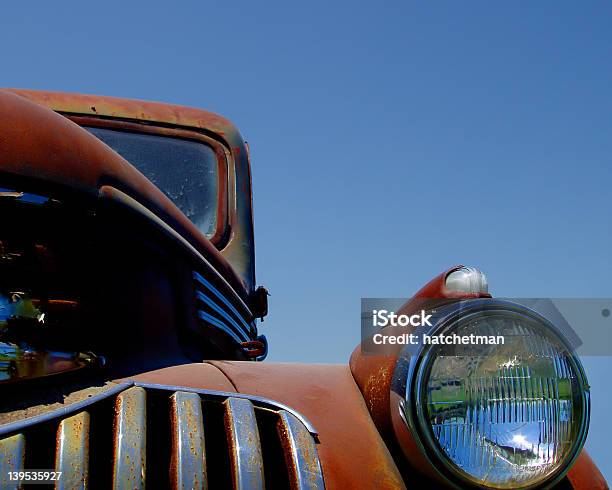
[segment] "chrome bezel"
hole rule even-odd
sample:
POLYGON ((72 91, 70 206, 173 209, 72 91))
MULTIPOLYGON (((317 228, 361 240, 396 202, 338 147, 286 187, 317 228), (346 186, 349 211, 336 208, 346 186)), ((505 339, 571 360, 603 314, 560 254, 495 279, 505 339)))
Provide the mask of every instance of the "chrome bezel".
MULTIPOLYGON (((419 344, 406 346, 399 355, 393 377, 391 388, 391 405, 392 415, 399 410, 400 418, 392 416, 394 431, 408 431, 412 439, 428 462, 445 481, 456 488, 501 488, 481 484, 456 467, 440 447, 432 431, 425 412, 425 393, 423 388, 434 359, 437 345, 426 345, 419 344)), ((560 481, 565 475, 578 456, 585 442, 589 426, 590 412, 590 392, 584 369, 573 348, 563 334, 549 321, 538 313, 522 305, 510 301, 493 299, 473 299, 457 302, 429 312, 434 314, 431 322, 433 327, 418 329, 413 333, 435 335, 446 333, 476 316, 495 314, 503 314, 515 316, 537 323, 544 328, 568 350, 568 358, 575 373, 581 389, 579 393, 582 415, 577 437, 566 460, 545 480, 520 489, 548 488, 560 481)), ((410 460, 409 449, 403 450, 410 460)), ((397 437, 401 447, 401 437, 397 437)))

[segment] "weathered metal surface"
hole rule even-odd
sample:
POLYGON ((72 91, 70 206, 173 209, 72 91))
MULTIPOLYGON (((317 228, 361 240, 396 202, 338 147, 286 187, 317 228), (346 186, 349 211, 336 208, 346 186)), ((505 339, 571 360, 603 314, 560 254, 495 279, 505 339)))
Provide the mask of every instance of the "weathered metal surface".
POLYGON ((293 363, 263 363, 220 361, 210 361, 224 372, 239 392, 272 398, 305 415, 316 428, 318 433, 317 451, 320 459, 326 488, 331 489, 359 488, 400 489, 406 487, 386 446, 372 421, 361 394, 348 367, 344 365, 312 365, 293 363))
MULTIPOLYGON (((241 135, 233 124, 221 116, 203 110, 176 105, 100 96, 14 89, 3 89, 2 91, 18 94, 36 103, 76 118, 80 116, 112 118, 123 121, 127 124, 142 121, 152 128, 157 124, 185 128, 211 134, 225 142, 234 163, 234 171, 229 171, 237 197, 230 205, 229 223, 232 231, 231 239, 220 253, 230 262, 239 277, 239 281, 250 293, 254 288, 254 250, 250 167, 248 151, 241 135)), ((140 188, 148 195, 150 183, 145 179, 148 185, 140 188)), ((160 199, 160 192, 156 197, 158 204, 165 201, 160 199)), ((67 144, 72 143, 71 139, 66 136, 67 144)), ((79 154, 77 146, 74 152, 75 156, 79 154)), ((126 182, 131 188, 133 182, 126 182)), ((176 215, 176 210, 172 209, 172 214, 176 215)), ((121 177, 127 177, 128 171, 121 177)), ((13 141, 13 137, 6 140, 13 141)), ((200 241, 205 241, 203 236, 200 241)))
POLYGON ((227 119, 220 115, 205 110, 172 104, 105 96, 20 89, 4 89, 26 97, 31 100, 60 112, 93 116, 114 118, 152 123, 160 123, 206 130, 219 136, 231 143, 237 143, 243 140, 235 126, 227 119))
POLYGON ((605 479, 586 451, 583 450, 568 473, 566 479, 570 486, 575 490, 607 490, 609 487, 605 479))
POLYGON ((290 485, 293 490, 314 489, 321 489, 325 488, 320 461, 317 452, 315 441, 303 424, 291 414, 284 411, 280 411, 277 427, 282 446, 284 450, 285 458, 289 474, 290 485))
MULTIPOLYGON (((377 349, 377 354, 364 354, 361 350, 361 344, 356 347, 351 356, 349 364, 354 378, 362 393, 367 406, 374 422, 384 439, 388 441, 396 440, 391 421, 390 398, 392 377, 397 363, 398 356, 403 346, 390 344, 377 349)), ((463 268, 461 264, 448 269, 435 277, 424 286, 398 310, 396 314, 408 314, 418 311, 435 300, 439 304, 459 299, 483 297, 489 297, 489 293, 466 293, 450 290, 446 286, 445 280, 448 275, 463 268)), ((404 333, 411 333, 413 327, 386 327, 383 332, 390 335, 398 335, 404 333)))
POLYGON ((110 382, 100 386, 94 386, 83 389, 77 389, 73 391, 41 386, 34 393, 22 393, 18 400, 1 400, 0 409, 3 413, 0 417, 0 436, 22 431, 31 426, 53 420, 61 421, 65 417, 75 414, 100 401, 108 398, 133 385, 133 383, 125 382, 121 383, 110 382))
POLYGON ((18 483, 9 479, 9 472, 21 471, 24 469, 25 449, 25 438, 23 434, 19 434, 0 440, 0 488, 10 490, 20 488, 18 483))
MULTIPOLYGON (((35 417, 0 427, 0 434, 11 435, 19 431, 37 437, 37 429, 52 424, 59 427, 55 448, 58 471, 68 472, 69 481, 65 481, 65 488, 84 488, 87 481, 89 414, 100 414, 100 409, 108 410, 110 400, 115 400, 114 445, 112 459, 114 488, 144 488, 146 470, 146 392, 155 393, 156 399, 169 399, 171 437, 163 451, 167 451, 171 482, 178 488, 205 488, 207 472, 205 446, 204 416, 207 404, 225 403, 224 427, 229 449, 223 456, 229 458, 237 488, 263 488, 264 478, 262 456, 256 412, 283 414, 304 430, 310 443, 314 442, 317 433, 308 420, 291 408, 270 398, 232 392, 233 386, 217 367, 207 363, 168 368, 141 375, 146 379, 147 374, 154 380, 174 381, 174 386, 142 383, 140 379, 124 381, 89 398, 35 417), (185 383, 196 385, 196 380, 207 388, 184 387, 185 383), (224 388, 229 391, 221 391, 217 388, 224 388)), ((94 451, 89 470, 95 466, 95 440, 90 440, 94 451)), ((97 435, 111 429, 111 425, 102 428, 98 421, 97 435)), ((277 461, 279 470, 285 465, 277 461)), ((53 445, 53 438, 48 439, 48 444, 53 445)), ((2 461, 16 461, 7 457, 2 461)))
POLYGON ((254 395, 239 393, 226 392, 200 388, 189 388, 182 386, 175 386, 146 383, 135 381, 135 386, 140 386, 146 389, 160 390, 183 391, 196 393, 206 400, 222 401, 231 398, 237 398, 247 400, 259 408, 265 409, 269 411, 278 412, 282 410, 289 412, 301 422, 313 436, 317 436, 317 431, 306 417, 292 408, 273 399, 254 395))
POLYGON ((264 475, 262 454, 258 428, 253 405, 248 399, 230 397, 225 402, 225 413, 224 417, 229 449, 233 483, 235 489, 264 489, 264 475))
MULTIPOLYGON (((72 418, 90 407, 123 389, 116 404, 115 460, 120 463, 129 452, 124 481, 117 482, 115 470, 115 488, 144 488, 144 475, 145 433, 145 390, 179 390, 183 380, 198 392, 184 393, 205 399, 209 395, 211 400, 226 399, 226 408, 234 408, 225 417, 228 436, 235 437, 241 445, 227 439, 235 461, 244 454, 240 449, 259 448, 259 439, 254 412, 246 417, 240 415, 235 403, 254 403, 255 409, 274 410, 281 418, 278 427, 287 456, 293 451, 291 440, 296 441, 296 451, 307 449, 309 455, 302 458, 314 461, 309 445, 313 443, 312 434, 295 436, 290 433, 292 414, 283 412, 284 403, 306 414, 316 425, 319 443, 315 447, 320 460, 326 488, 368 488, 387 489, 404 488, 404 484, 386 448, 367 413, 367 409, 347 366, 249 363, 245 362, 215 362, 217 367, 209 363, 175 367, 140 375, 144 380, 167 381, 175 386, 147 384, 144 388, 124 383, 82 402, 36 417, 0 427, 0 488, 18 488, 3 478, 9 469, 24 469, 25 439, 21 433, 35 430, 35 425, 72 418), (132 460, 141 470, 128 469, 132 460), (231 393, 232 382, 241 393, 231 393), (272 397, 280 401, 272 403, 268 400, 272 397), (122 445, 126 446, 126 452, 121 453, 122 445), (241 398, 235 397, 251 397, 253 401, 241 398), (217 391, 220 387, 228 391, 217 391)), ((577 490, 608 488, 604 479, 584 450, 569 472, 564 484, 577 490)), ((433 485, 433 480, 418 480, 416 473, 409 483, 414 487, 428 483, 433 485)), ((257 488, 263 487, 263 475, 256 479, 257 488)), ((180 415, 180 420, 188 420, 192 427, 192 417, 180 415)), ((261 461, 261 450, 255 452, 255 461, 261 461)), ((294 475, 300 471, 296 465, 292 470, 290 461, 288 465, 294 475)), ((298 477, 292 479, 295 488, 298 477)), ((261 462, 255 467, 262 469, 261 462)), ((296 424, 301 424, 296 416, 296 424)))
MULTIPOLYGON (((0 133, 4 136, 0 141, 0 171, 11 176, 30 179, 39 184, 41 179, 50 187, 61 187, 80 192, 84 196, 98 200, 100 186, 107 182, 120 182, 123 190, 159 216, 195 247, 244 299, 248 296, 247 286, 252 287, 244 278, 253 276, 248 270, 242 276, 236 272, 236 261, 225 258, 168 197, 131 165, 98 139, 66 118, 39 104, 44 104, 46 99, 38 99, 23 92, 0 89, 0 133)), ((230 218, 230 226, 241 229, 244 237, 236 242, 244 241, 247 251, 237 255, 241 256, 252 250, 252 231, 250 223, 250 189, 249 180, 244 181, 238 191, 246 197, 240 199, 248 209, 248 216, 230 218), (238 227, 238 221, 248 223, 243 227, 238 227)), ((233 240, 224 248, 224 254, 238 246, 233 240)), ((248 176, 248 161, 244 161, 246 167, 243 171, 248 176)))
POLYGON ((169 386, 177 386, 198 389, 206 389, 231 393, 236 391, 229 379, 216 367, 207 363, 193 363, 174 366, 138 374, 122 380, 117 380, 117 382, 125 382, 129 379, 137 383, 142 383, 169 386))
POLYGON ((113 488, 118 490, 127 488, 134 489, 145 489, 146 459, 146 394, 144 389, 140 387, 132 387, 118 395, 116 402, 115 413, 113 488))
POLYGON ((172 483, 175 489, 204 489, 208 488, 207 480, 203 416, 200 396, 196 393, 182 392, 176 392, 171 398, 172 453, 170 470, 172 483))
POLYGON ((55 471, 61 472, 61 478, 56 481, 55 487, 57 490, 72 489, 84 489, 88 488, 89 480, 89 438, 90 416, 88 412, 85 411, 65 419, 59 424, 57 434, 55 471))

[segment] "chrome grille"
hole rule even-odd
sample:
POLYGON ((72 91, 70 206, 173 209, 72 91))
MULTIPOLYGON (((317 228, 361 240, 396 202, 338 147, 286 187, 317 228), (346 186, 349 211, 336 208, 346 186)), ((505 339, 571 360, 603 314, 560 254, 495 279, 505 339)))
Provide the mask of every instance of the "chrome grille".
POLYGON ((28 419, 0 426, 0 488, 19 488, 6 477, 9 471, 45 468, 63 472, 55 488, 228 488, 251 489, 275 488, 314 489, 325 488, 317 451, 317 435, 311 425, 302 415, 283 405, 269 399, 233 393, 129 382, 117 385, 84 401, 28 419))

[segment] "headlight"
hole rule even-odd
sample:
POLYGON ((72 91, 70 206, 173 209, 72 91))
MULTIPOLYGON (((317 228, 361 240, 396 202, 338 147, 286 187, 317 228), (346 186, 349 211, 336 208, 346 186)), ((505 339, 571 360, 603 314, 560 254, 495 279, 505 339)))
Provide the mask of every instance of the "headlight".
POLYGON ((472 485, 494 488, 530 488, 549 483, 562 477, 584 444, 589 418, 589 392, 583 369, 568 343, 552 324, 535 312, 513 303, 495 300, 473 300, 452 305, 438 312, 431 335, 484 336, 503 336, 504 344, 468 344, 422 345, 409 349, 400 357, 394 378, 393 390, 400 396, 401 427, 396 427, 396 431, 409 429, 413 440, 432 465, 451 483, 458 486, 472 485))

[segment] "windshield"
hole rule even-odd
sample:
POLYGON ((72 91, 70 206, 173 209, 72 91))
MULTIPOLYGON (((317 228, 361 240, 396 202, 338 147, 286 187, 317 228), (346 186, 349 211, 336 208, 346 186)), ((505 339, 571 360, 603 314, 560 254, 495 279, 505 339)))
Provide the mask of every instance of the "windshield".
POLYGON ((202 143, 189 140, 150 134, 129 132, 104 128, 86 127, 86 129, 113 149, 134 166, 173 201, 182 212, 209 238, 214 235, 217 223, 218 191, 218 168, 217 157, 213 149, 202 143))

